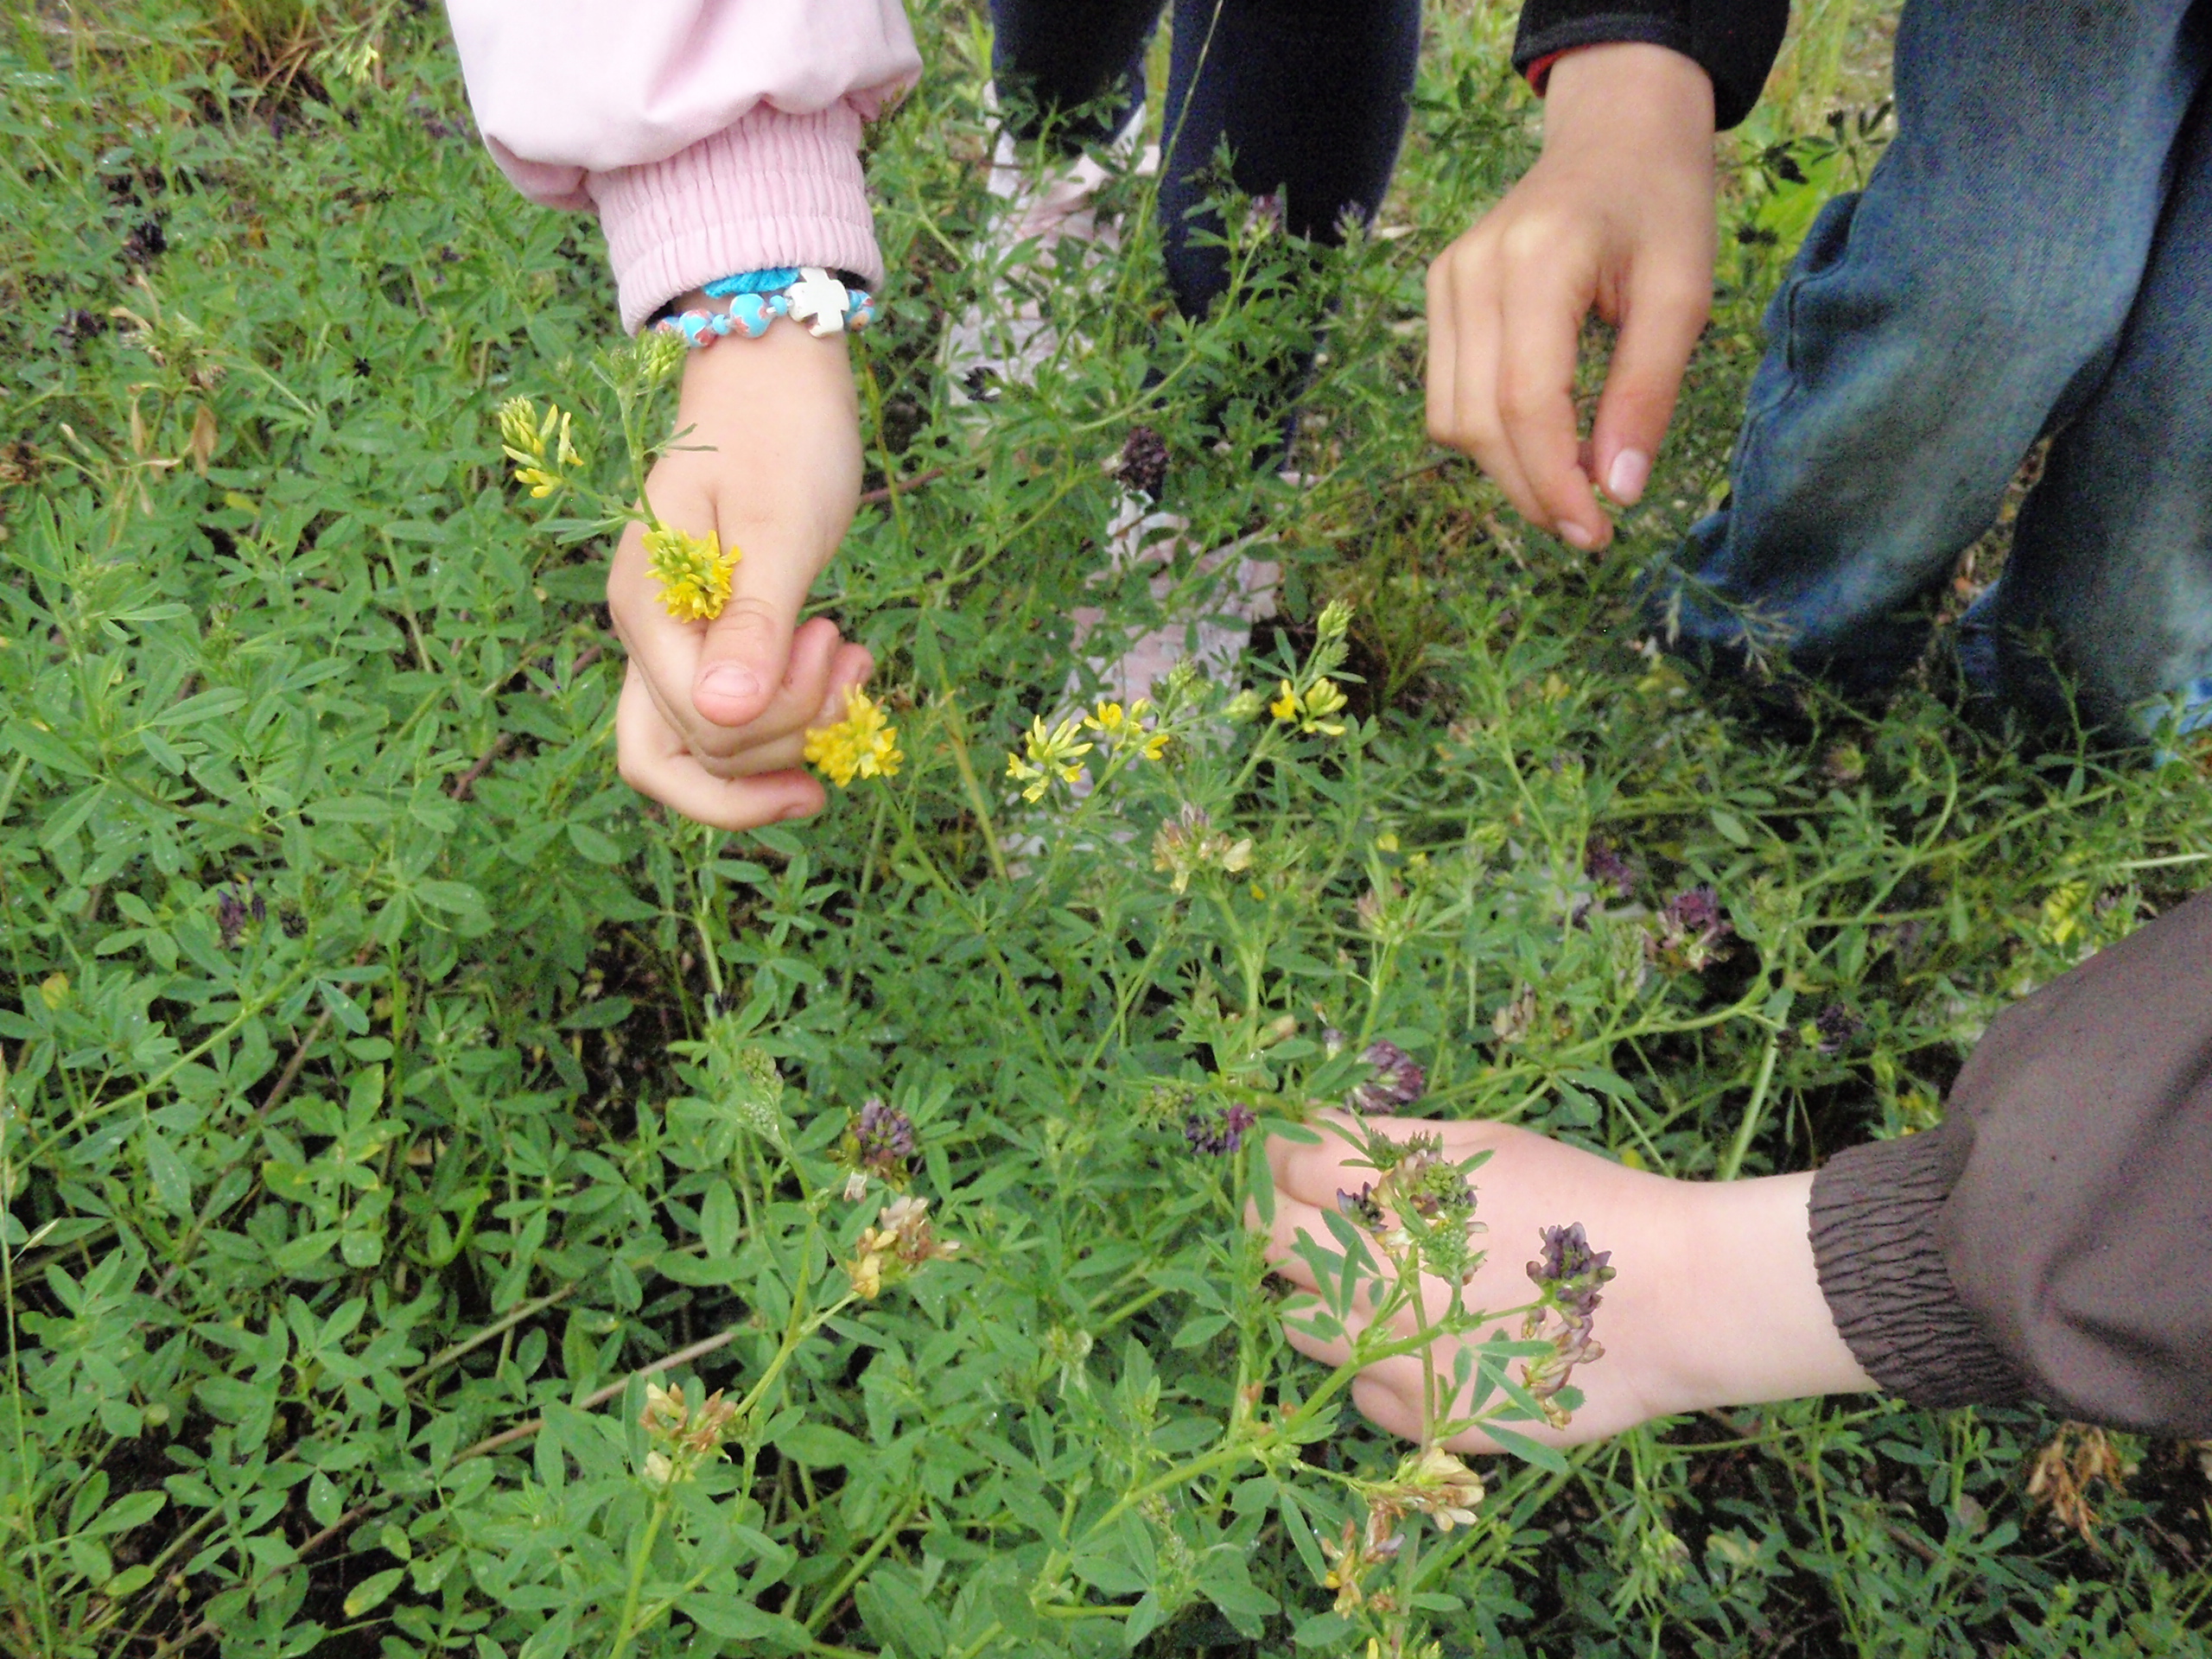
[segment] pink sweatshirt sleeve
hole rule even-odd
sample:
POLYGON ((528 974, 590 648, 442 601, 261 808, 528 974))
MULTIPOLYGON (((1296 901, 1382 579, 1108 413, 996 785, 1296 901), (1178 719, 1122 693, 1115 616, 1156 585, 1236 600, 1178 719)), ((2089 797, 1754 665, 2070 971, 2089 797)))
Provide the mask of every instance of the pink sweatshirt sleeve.
POLYGON ((632 332, 670 298, 734 270, 812 264, 850 270, 877 283, 883 276, 859 159, 861 124, 915 79, 921 63, 900 0, 657 0, 622 6, 600 0, 447 0, 474 117, 497 162, 527 197, 551 207, 598 211, 617 281, 622 326, 632 332))

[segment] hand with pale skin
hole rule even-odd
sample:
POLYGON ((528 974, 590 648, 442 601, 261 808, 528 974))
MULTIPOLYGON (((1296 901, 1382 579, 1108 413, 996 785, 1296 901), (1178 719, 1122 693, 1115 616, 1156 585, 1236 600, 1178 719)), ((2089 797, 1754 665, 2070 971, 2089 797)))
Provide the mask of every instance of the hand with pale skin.
MULTIPOLYGON (((866 683, 874 664, 826 618, 798 620, 809 591, 842 540, 857 505, 861 465, 856 399, 843 335, 815 336, 799 325, 779 321, 757 340, 734 337, 690 353, 683 375, 675 443, 653 467, 645 485, 651 507, 664 524, 741 550, 727 606, 712 622, 682 622, 669 615, 648 562, 641 524, 626 527, 609 569, 608 601, 614 626, 630 656, 615 724, 620 774, 634 788, 683 816, 729 830, 813 815, 825 804, 823 785, 801 767, 805 731, 843 718, 848 691, 866 683)), ((677 301, 680 308, 709 304, 696 294, 677 301)))
MULTIPOLYGON (((1594 1319, 1603 1357, 1576 1367, 1570 1381, 1586 1397, 1564 1430, 1523 1421, 1505 1424, 1516 1433, 1560 1447, 1605 1438, 1655 1418, 1714 1408, 1875 1388, 1837 1332, 1818 1282, 1808 1233, 1809 1173, 1720 1183, 1662 1179, 1510 1125, 1393 1118, 1370 1121, 1395 1139, 1432 1129, 1444 1136, 1443 1156, 1455 1163, 1485 1150, 1493 1155, 1473 1173, 1485 1259, 1463 1294, 1467 1308, 1502 1312, 1527 1306, 1536 1295, 1525 1265, 1540 1255, 1543 1227, 1581 1221, 1593 1249, 1609 1252, 1617 1276, 1604 1287, 1594 1319)), ((1268 1249, 1276 1273, 1306 1292, 1318 1288, 1311 1267, 1293 1248, 1301 1233, 1338 1252, 1321 1211, 1376 1176, 1354 1150, 1346 1117, 1325 1112, 1314 1120, 1322 1144, 1303 1146, 1276 1136, 1267 1147, 1276 1197, 1268 1249)), ((1423 1370, 1417 1353, 1374 1363, 1352 1382, 1353 1403, 1377 1426, 1410 1440, 1423 1439, 1423 1370)), ((1367 1319, 1356 1304, 1345 1339, 1324 1341, 1310 1332, 1295 1301, 1284 1309, 1285 1330, 1294 1347, 1331 1367, 1344 1363, 1367 1319)), ((1455 1452, 1492 1452, 1497 1444, 1476 1429, 1446 1442, 1455 1452)), ((1444 1282, 1430 1278, 1423 1284, 1428 1318, 1440 1317, 1448 1303, 1444 1282)), ((1449 1354, 1432 1353, 1437 1376, 1452 1375, 1449 1354)), ((1519 1315, 1495 1325, 1518 1338, 1519 1315)), ((1415 1330, 1409 1308, 1398 1328, 1408 1336, 1415 1330)))
POLYGON ((1529 522, 1586 551, 1609 544, 1613 527, 1596 490, 1624 506, 1642 499, 1691 353, 1710 311, 1715 233, 1713 87, 1704 70, 1686 56, 1652 44, 1620 43, 1579 48, 1560 58, 1548 73, 1541 156, 1497 206, 1452 244, 1428 270, 1427 424, 1432 438, 1473 456, 1529 522), (1588 439, 1580 436, 1573 396, 1581 330, 1592 311, 1619 330, 1588 439))

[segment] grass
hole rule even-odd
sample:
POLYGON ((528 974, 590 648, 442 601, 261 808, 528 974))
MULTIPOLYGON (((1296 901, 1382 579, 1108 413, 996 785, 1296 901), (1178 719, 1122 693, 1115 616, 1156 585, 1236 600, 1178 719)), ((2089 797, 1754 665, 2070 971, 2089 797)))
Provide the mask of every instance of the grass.
MULTIPOLYGON (((1810 12, 1775 100, 1729 148, 1719 302, 1650 497, 1601 563, 1528 532, 1464 463, 1438 464, 1418 430, 1422 266, 1534 154, 1535 111, 1506 68, 1507 10, 1439 10, 1405 162, 1378 235, 1306 274, 1277 240, 1239 233, 1239 304, 1195 327, 1171 317, 1141 213, 1122 260, 1048 286, 1070 351, 982 411, 951 403, 936 345, 976 289, 982 25, 960 8, 918 6, 931 75, 872 142, 893 309, 861 358, 874 499, 817 597, 874 647, 908 764, 804 825, 724 838, 645 810, 614 778, 609 731, 617 676, 592 539, 505 478, 493 411, 513 394, 574 409, 599 485, 622 483, 608 289, 588 226, 518 207, 475 143, 436 14, 276 6, 17 10, 4 28, 0 269, 0 951, 7 1367, 0 1429, 0 1647, 11 1655, 710 1653, 1418 1653, 2101 1655, 2204 1652, 2212 1549, 2199 1449, 2120 1435, 2082 1440, 2034 1408, 1928 1414, 1849 1398, 1666 1423, 1563 1459, 1491 1461, 1478 1524, 1414 1540, 1339 1611, 1319 1554, 1399 1451, 1329 1403, 1336 1380, 1287 1351, 1242 1211, 1255 1164, 1192 1151, 1184 1127, 1248 1102, 1277 1122, 1357 1080, 1320 1031, 1396 1040, 1427 1065, 1433 1110, 1514 1119, 1654 1168, 1699 1178, 1808 1167, 1840 1145, 1920 1128, 1992 1014, 2200 885, 2212 799, 2188 762, 2150 769, 2063 741, 2029 753, 1961 721, 1937 664, 1877 715, 1807 703, 1785 740, 1643 648, 1635 581, 1715 494, 1790 232, 1878 150, 1882 16, 1835 0, 1810 12), (1271 531, 1290 591, 1245 680, 1312 679, 1325 601, 1353 605, 1342 737, 1255 725, 1113 775, 1025 859, 1003 755, 1057 699, 1114 489, 1103 466, 1140 423, 1167 441, 1167 500, 1206 539, 1271 531), (908 1114, 918 1145, 899 1171, 961 1251, 866 1297, 849 1276, 878 1203, 844 1204, 839 1146, 872 1096, 908 1114), (1243 460, 1273 428, 1249 370, 1301 333, 1337 302, 1291 490, 1243 460), (651 1368, 741 1408, 693 1481, 643 1479, 651 1368), (1737 933, 1725 963, 1648 966, 1652 912, 1696 885, 1713 887, 1737 933), (1180 893, 1145 853, 1186 803, 1252 847, 1249 869, 1200 868, 1180 893), (1574 923, 1595 839, 1630 861, 1633 896, 1574 923)), ((1173 717, 1198 722, 1229 687, 1191 688, 1173 717)), ((1134 581, 1110 601, 1132 622, 1155 613, 1134 581)))

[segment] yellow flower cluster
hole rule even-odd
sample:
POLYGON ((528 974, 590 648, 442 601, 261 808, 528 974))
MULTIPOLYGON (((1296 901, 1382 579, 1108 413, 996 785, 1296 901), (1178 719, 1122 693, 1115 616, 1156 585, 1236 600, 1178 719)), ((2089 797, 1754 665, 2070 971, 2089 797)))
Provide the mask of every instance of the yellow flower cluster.
POLYGON ((897 731, 887 721, 882 708, 855 686, 848 692, 846 717, 833 725, 807 732, 802 757, 840 787, 849 787, 855 778, 894 778, 906 757, 897 745, 897 731))
POLYGON ((846 1268, 855 1294, 863 1300, 874 1300, 887 1283, 912 1274, 931 1261, 952 1259, 960 1249, 957 1243, 936 1236, 928 1217, 928 1198, 901 1195, 880 1211, 876 1224, 865 1230, 857 1243, 855 1256, 846 1268))
POLYGON ((1331 719, 1346 707, 1347 698, 1332 680, 1324 675, 1300 694, 1287 679, 1281 682, 1279 698, 1268 705, 1268 712, 1279 723, 1294 724, 1305 734, 1340 735, 1347 729, 1342 721, 1331 719))
POLYGON ((583 465, 571 438, 571 415, 550 404, 541 422, 531 399, 515 396, 501 404, 497 414, 505 454, 514 464, 517 480, 528 487, 533 499, 544 499, 564 482, 566 474, 583 465))
POLYGON ((734 546, 724 552, 714 532, 703 537, 656 523, 645 532, 644 543, 653 575, 661 585, 663 603, 669 614, 681 621, 711 620, 719 616, 728 601, 732 574, 741 556, 734 546))
POLYGON ((1071 715, 1049 729, 1041 716, 1033 718, 1032 727, 1025 738, 1025 753, 1009 753, 1007 775, 1027 785, 1022 792, 1025 800, 1033 804, 1042 798, 1055 779, 1073 785, 1083 777, 1082 757, 1091 752, 1095 745, 1078 741, 1084 721, 1071 715))
POLYGON ((1096 732, 1110 745, 1137 744, 1140 757, 1154 762, 1163 757, 1171 740, 1166 733, 1147 728, 1142 724, 1153 709, 1148 699, 1139 698, 1125 710, 1121 703, 1103 700, 1083 720, 1084 728, 1096 732))
POLYGON ((1041 717, 1033 718, 1021 753, 1009 753, 1007 776, 1024 784, 1023 798, 1033 804, 1041 799, 1055 781, 1077 785, 1084 778, 1083 758, 1099 746, 1082 738, 1085 731, 1096 734, 1099 741, 1113 749, 1132 748, 1140 760, 1156 761, 1164 757, 1172 741, 1170 734, 1146 726, 1154 711, 1148 699, 1139 699, 1126 707, 1116 702, 1103 699, 1084 715, 1069 716, 1050 728, 1041 717))

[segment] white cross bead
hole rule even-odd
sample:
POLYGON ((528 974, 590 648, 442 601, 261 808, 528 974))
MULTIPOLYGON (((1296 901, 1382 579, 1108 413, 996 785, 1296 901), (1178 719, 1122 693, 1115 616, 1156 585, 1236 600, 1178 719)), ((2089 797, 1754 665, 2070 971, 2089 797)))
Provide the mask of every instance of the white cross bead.
POLYGON ((843 331, 849 299, 847 288, 822 267, 804 267, 800 270, 799 280, 787 290, 789 315, 794 321, 807 321, 810 318, 810 331, 817 338, 843 331))

